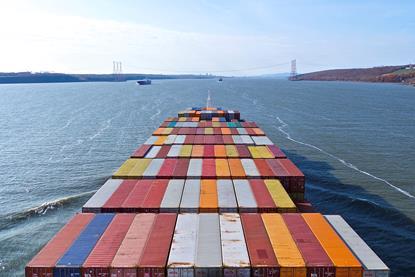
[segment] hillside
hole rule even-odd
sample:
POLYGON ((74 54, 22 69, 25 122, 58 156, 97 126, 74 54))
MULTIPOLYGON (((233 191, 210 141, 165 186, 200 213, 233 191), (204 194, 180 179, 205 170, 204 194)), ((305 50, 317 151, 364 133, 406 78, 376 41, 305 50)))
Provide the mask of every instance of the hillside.
POLYGON ((346 69, 338 69, 321 71, 303 74, 298 75, 289 79, 293 81, 309 80, 332 81, 351 81, 374 82, 384 82, 403 83, 415 85, 415 69, 413 66, 405 65, 399 66, 387 66, 368 68, 346 69))

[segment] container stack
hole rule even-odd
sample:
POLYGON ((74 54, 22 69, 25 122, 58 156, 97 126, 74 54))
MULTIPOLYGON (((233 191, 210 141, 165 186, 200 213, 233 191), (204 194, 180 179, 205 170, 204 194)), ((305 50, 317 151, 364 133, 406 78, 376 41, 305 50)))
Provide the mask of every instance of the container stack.
POLYGON ((239 111, 194 107, 178 113, 178 117, 167 118, 155 132, 125 162, 82 207, 82 213, 76 214, 26 266, 26 276, 40 277, 59 276, 163 277, 220 276, 232 277, 259 276, 321 277, 334 276, 377 276, 389 276, 389 269, 369 247, 340 216, 324 216, 318 213, 306 213, 312 210, 311 204, 304 199, 305 185, 305 176, 266 135, 254 122, 241 120, 239 111))

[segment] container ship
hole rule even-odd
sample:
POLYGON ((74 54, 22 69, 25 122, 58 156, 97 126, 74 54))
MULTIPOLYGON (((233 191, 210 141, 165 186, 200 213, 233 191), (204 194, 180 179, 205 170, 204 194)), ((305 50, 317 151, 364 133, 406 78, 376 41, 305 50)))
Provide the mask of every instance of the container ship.
POLYGON ((169 117, 161 125, 121 166, 84 205, 81 212, 75 215, 39 252, 26 266, 25 273, 27 277, 97 277, 203 277, 207 276, 224 277, 269 277, 273 276, 290 277, 389 277, 389 269, 341 216, 316 214, 304 197, 306 183, 304 175, 266 135, 255 122, 241 120, 239 111, 208 107, 204 108, 194 107, 178 113, 178 117, 169 117))

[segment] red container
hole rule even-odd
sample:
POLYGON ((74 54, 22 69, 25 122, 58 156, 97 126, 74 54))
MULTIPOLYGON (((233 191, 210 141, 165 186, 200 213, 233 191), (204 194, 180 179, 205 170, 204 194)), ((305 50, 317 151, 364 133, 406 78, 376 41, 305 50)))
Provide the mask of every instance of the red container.
POLYGON ((186 178, 187 174, 188 167, 189 165, 190 159, 178 159, 177 164, 172 176, 173 179, 181 179, 186 178))
POLYGON ((314 276, 318 277, 335 276, 335 270, 334 266, 325 251, 316 238, 309 227, 300 214, 290 213, 282 214, 284 220, 291 234, 299 249, 306 264, 307 268, 307 276, 314 276))
POLYGON ((186 127, 187 131, 186 135, 195 135, 196 133, 196 128, 187 128, 186 127))
POLYGON ((221 134, 221 129, 216 127, 214 128, 213 129, 213 134, 216 135, 221 135, 222 133, 221 134))
POLYGON ((194 140, 194 144, 200 144, 198 145, 204 144, 204 135, 195 135, 194 140))
POLYGON ((144 144, 140 146, 131 156, 133 158, 143 158, 145 156, 152 146, 153 145, 148 145, 144 144))
POLYGON ((216 178, 216 166, 215 159, 203 159, 202 166, 202 175, 201 177, 205 179, 212 179, 216 178))
POLYGON ((172 177, 175 169, 177 165, 178 161, 178 159, 165 159, 157 175, 157 178, 161 178, 163 179, 167 178, 168 179, 172 177))
POLYGON ((279 161, 282 166, 284 167, 291 177, 290 180, 290 187, 292 190, 292 192, 304 192, 305 179, 304 175, 301 171, 291 160, 287 159, 280 159, 279 161))
POLYGON ((245 128, 245 129, 247 132, 247 134, 253 136, 257 136, 257 135, 253 129, 251 128, 245 128))
POLYGON ((212 126, 212 122, 211 121, 207 121, 205 124, 205 128, 211 128, 212 126))
POLYGON ((219 123, 221 128, 226 128, 227 127, 227 123, 225 122, 221 122, 219 123))
POLYGON ((215 145, 206 145, 204 146, 204 150, 203 157, 206 158, 213 158, 215 157, 214 146, 215 145))
POLYGON ((27 277, 49 277, 53 276, 53 268, 57 262, 69 248, 82 231, 89 223, 93 219, 95 215, 91 213, 83 213, 79 214, 76 214, 42 249, 26 266, 25 273, 27 277))
POLYGON ((203 128, 196 128, 196 134, 199 135, 204 135, 205 129, 203 128))
POLYGON ((124 180, 117 189, 106 202, 102 207, 101 210, 103 212, 118 212, 118 210, 121 206, 130 193, 134 188, 136 183, 137 183, 137 180, 124 180))
POLYGON ((171 123, 167 121, 164 121, 160 126, 160 128, 164 128, 169 127, 167 126, 171 123))
POLYGON ((171 146, 169 145, 162 145, 160 149, 156 156, 156 158, 166 158, 168 153, 170 150, 171 146))
POLYGON ((214 144, 224 144, 223 138, 222 135, 214 135, 214 144))
POLYGON ((253 159, 256 166, 261 176, 261 178, 274 178, 276 177, 274 173, 271 168, 270 168, 266 162, 266 159, 253 159))
MULTIPOLYGON (((187 135, 185 138, 184 144, 194 144, 195 135, 187 135)), ((193 129, 195 129, 194 127, 193 129)))
POLYGON ((215 136, 213 135, 205 135, 204 138, 204 144, 214 144, 215 142, 215 136))
POLYGON ((170 248, 175 227, 176 220, 177 216, 176 214, 170 214, 160 213, 156 218, 153 226, 152 231, 148 238, 146 246, 139 264, 138 277, 165 277, 165 267, 167 263, 170 248))
POLYGON ((198 124, 198 128, 206 128, 206 122, 199 122, 198 124))
POLYGON ((236 145, 236 148, 238 152, 239 156, 239 158, 251 158, 251 154, 248 148, 246 147, 248 146, 242 145, 236 145))
POLYGON ((237 129, 235 128, 230 128, 231 134, 232 135, 239 135, 239 133, 237 129))
POLYGON ((263 180, 257 179, 250 179, 249 182, 251 188, 257 203, 259 213, 277 213, 278 209, 273 200, 263 180))
POLYGON ((180 128, 173 128, 171 132, 170 131, 170 135, 178 135, 179 131, 180 128))
POLYGON ((153 180, 150 188, 142 204, 141 208, 141 212, 148 213, 158 213, 160 210, 160 205, 166 190, 169 180, 165 179, 155 179, 157 180, 153 180))
POLYGON ((179 128, 178 133, 177 131, 177 135, 185 135, 185 128, 179 128))
POLYGON ((145 199, 145 198, 151 187, 153 181, 151 180, 138 180, 134 187, 125 199, 120 208, 116 209, 115 212, 142 212, 141 208, 145 199))
POLYGON ((279 269, 277 261, 271 244, 269 238, 262 221, 260 214, 252 213, 253 214, 242 213, 240 215, 250 260, 252 269, 252 276, 258 277, 262 277, 279 276, 279 269))
POLYGON ((81 271, 83 276, 97 277, 106 276, 110 276, 110 269, 111 263, 129 228, 133 220, 134 220, 135 214, 116 214, 111 222, 87 258, 82 267, 81 271))
POLYGON ((288 172, 281 165, 278 161, 280 160, 278 159, 265 159, 268 165, 284 187, 287 192, 292 192, 290 189, 290 184, 288 176, 288 172))
POLYGON ((274 145, 269 145, 267 146, 270 151, 274 154, 275 158, 282 159, 283 159, 287 158, 284 152, 278 147, 274 145))
POLYGON ((224 135, 223 134, 222 139, 225 145, 226 144, 234 144, 234 142, 231 135, 224 135))

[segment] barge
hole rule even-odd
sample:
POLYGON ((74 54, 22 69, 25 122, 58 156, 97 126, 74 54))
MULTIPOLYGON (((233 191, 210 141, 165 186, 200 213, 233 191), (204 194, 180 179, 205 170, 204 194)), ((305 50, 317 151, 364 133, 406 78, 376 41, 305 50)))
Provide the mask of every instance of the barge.
POLYGON ((304 196, 306 185, 304 174, 266 135, 256 123, 241 119, 240 111, 195 107, 178 113, 178 117, 169 117, 153 133, 120 167, 84 205, 81 212, 75 215, 40 251, 26 266, 25 274, 29 277, 94 277, 179 277, 206 276, 229 277, 270 276, 293 277, 359 277, 389 277, 389 269, 341 216, 316 214, 304 196))

